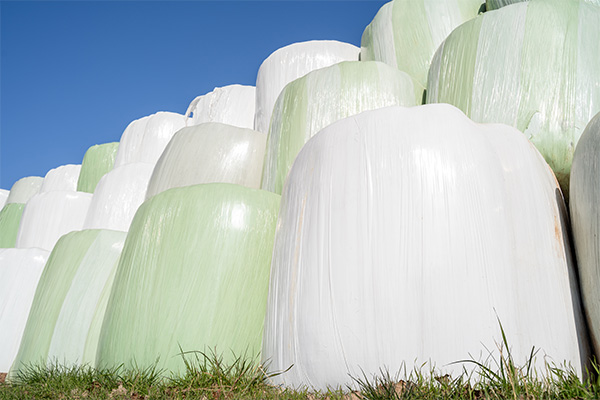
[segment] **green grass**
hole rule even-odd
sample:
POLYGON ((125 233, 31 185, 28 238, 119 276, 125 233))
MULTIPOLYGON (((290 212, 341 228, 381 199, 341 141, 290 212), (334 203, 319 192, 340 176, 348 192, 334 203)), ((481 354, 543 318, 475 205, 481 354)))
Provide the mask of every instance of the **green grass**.
POLYGON ((500 355, 496 358, 490 356, 485 362, 471 360, 457 361, 465 365, 464 373, 459 377, 441 376, 424 364, 409 371, 404 367, 394 375, 383 369, 375 377, 360 376, 352 377, 355 389, 343 388, 326 392, 312 392, 308 390, 292 390, 273 386, 271 380, 275 375, 286 372, 269 373, 258 362, 258 358, 237 357, 232 364, 224 364, 223 359, 214 352, 208 354, 197 352, 181 353, 187 370, 180 376, 174 376, 153 368, 125 370, 121 367, 113 369, 96 369, 88 367, 67 367, 56 365, 45 367, 32 366, 24 369, 8 383, 0 383, 0 400, 47 399, 169 399, 199 399, 206 400, 229 399, 302 399, 353 400, 368 399, 377 400, 402 399, 599 399, 600 395, 599 369, 594 362, 586 380, 581 381, 572 369, 548 365, 544 374, 539 377, 531 366, 537 354, 533 349, 527 362, 521 366, 515 365, 503 332, 503 342, 499 347, 500 355))

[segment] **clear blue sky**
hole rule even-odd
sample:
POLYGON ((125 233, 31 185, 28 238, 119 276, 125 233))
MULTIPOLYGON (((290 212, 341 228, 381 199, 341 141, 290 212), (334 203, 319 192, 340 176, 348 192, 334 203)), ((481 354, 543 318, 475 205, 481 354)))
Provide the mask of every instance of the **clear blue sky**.
POLYGON ((235 83, 254 85, 260 63, 276 49, 295 42, 318 39, 334 39, 359 45, 362 32, 385 1, 183 1, 173 2, 151 1, 0 1, 1 68, 0 95, 0 187, 8 190, 17 179, 33 175, 44 176, 48 170, 64 164, 80 164, 87 147, 118 140, 129 121, 161 110, 183 113, 192 99, 217 87, 235 83))

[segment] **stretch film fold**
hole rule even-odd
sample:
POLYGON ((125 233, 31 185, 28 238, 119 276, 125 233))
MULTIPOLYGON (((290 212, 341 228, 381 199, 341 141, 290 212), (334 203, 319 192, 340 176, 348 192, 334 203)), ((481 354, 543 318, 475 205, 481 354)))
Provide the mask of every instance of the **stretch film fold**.
POLYGON ((404 365, 408 370, 425 362, 437 372, 458 375, 471 366, 455 362, 468 359, 486 363, 490 355, 499 359, 498 344, 502 342, 501 322, 516 365, 525 365, 534 346, 538 352, 531 366, 543 375, 547 361, 570 364, 579 376, 589 355, 571 251, 567 236, 565 206, 553 174, 541 156, 517 129, 503 125, 480 125, 471 121, 457 109, 446 104, 408 108, 390 107, 367 112, 339 121, 323 129, 304 146, 292 167, 283 192, 274 247, 262 356, 273 371, 291 370, 274 378, 275 383, 321 389, 354 384, 349 376, 372 376, 384 369, 394 373, 404 365))
POLYGON ((583 301, 590 327, 590 332, 596 358, 600 360, 600 246, 598 239, 600 232, 600 211, 597 206, 600 202, 600 166, 597 158, 600 153, 600 113, 593 118, 584 131, 578 143, 574 156, 570 179, 571 189, 570 203, 571 217, 583 301))
POLYGON ((215 351, 222 355, 225 363, 233 362, 234 356, 253 357, 260 353, 268 287, 270 263, 280 196, 267 192, 229 184, 205 184, 167 190, 146 201, 137 212, 126 240, 106 312, 99 342, 97 367, 115 367, 124 362, 124 368, 153 366, 158 358, 158 368, 173 372, 181 372, 185 369, 181 351, 215 351))
MULTIPOLYGON (((487 11, 490 11, 501 8, 505 6, 521 2, 530 1, 528 0, 486 0, 486 7, 487 11)), ((600 7, 600 0, 583 0, 586 2, 592 4, 599 5, 600 7)), ((567 1, 571 1, 573 0, 569 0, 567 1)))
POLYGON ((269 132, 261 188, 280 194, 287 173, 294 159, 306 141, 324 127, 340 119, 365 111, 392 105, 414 106, 421 103, 423 88, 407 74, 380 62, 360 62, 344 62, 314 71, 294 81, 286 86, 276 102, 269 132))
POLYGON ((68 165, 64 165, 51 170, 47 173, 45 177, 39 193, 43 193, 53 191, 76 191, 77 187, 77 183, 82 165, 76 165, 70 164, 68 165))
POLYGON ((214 89, 212 92, 195 98, 190 104, 186 113, 186 125, 191 126, 209 122, 217 122, 243 128, 253 129, 255 106, 255 87, 236 84, 214 89))
POLYGON ((92 197, 89 193, 65 191, 53 191, 35 195, 26 204, 23 212, 15 246, 19 248, 27 248, 36 247, 51 251, 60 237, 69 232, 82 229, 92 197))
POLYGON ((534 0, 515 4, 483 15, 462 25, 452 32, 437 52, 430 70, 427 93, 427 103, 449 103, 455 105, 476 122, 499 122, 517 127, 540 151, 552 168, 564 191, 568 196, 568 179, 575 145, 588 122, 600 109, 600 7, 577 0, 534 0))
POLYGON ((28 202, 30 198, 39 193, 41 187, 43 183, 44 178, 35 176, 29 176, 21 179, 14 183, 10 190, 9 195, 7 199, 6 204, 16 203, 20 204, 24 204, 28 202))
POLYGON ((260 185, 267 136, 260 132, 219 123, 205 123, 195 126, 182 129, 175 134, 157 163, 149 183, 146 199, 171 188, 188 186, 206 183, 230 183, 258 189, 260 185))
POLYGON ((154 164, 140 163, 131 163, 116 168, 104 175, 96 187, 83 229, 108 229, 128 232, 131 221, 138 208, 144 201, 149 181, 154 168, 154 164))
POLYGON ((361 61, 380 61, 406 72, 418 81, 422 86, 426 86, 428 72, 434 53, 445 38, 457 27, 463 23, 477 16, 484 0, 394 0, 384 5, 364 31, 361 41, 361 61))
POLYGON ((21 341, 38 282, 41 275, 49 253, 41 249, 0 249, 0 307, 0 363, 0 373, 7 373, 17 354, 21 341))
POLYGON ((343 61, 358 61, 360 49, 353 45, 337 41, 330 41, 320 40, 295 43, 279 49, 272 53, 261 65, 258 72, 256 82, 256 111, 254 119, 254 129, 264 133, 268 133, 274 105, 283 88, 289 83, 317 69, 324 68, 343 61))
POLYGON ((20 224, 20 223, 25 205, 17 203, 11 203, 4 206, 0 212, 0 248, 14 248, 15 246, 20 224))
POLYGON ((119 145, 118 141, 109 143, 91 146, 85 153, 82 163, 81 170, 77 184, 77 191, 93 193, 99 180, 107 173, 113 169, 117 152, 119 145))
POLYGON ((106 230, 85 230, 67 234, 60 239, 51 254, 39 283, 23 336, 23 340, 11 372, 11 375, 25 366, 58 364, 67 366, 78 365, 95 365, 98 333, 91 330, 92 326, 99 332, 99 323, 93 323, 95 319, 103 319, 106 303, 100 302, 103 292, 112 287, 115 269, 125 240, 126 233, 106 230), (95 341, 88 344, 87 354, 93 354, 91 358, 85 357, 88 336, 95 337, 95 341))
POLYGON ((144 163, 155 164, 175 132, 185 126, 186 117, 180 114, 169 112, 159 112, 131 122, 125 130, 121 138, 114 165, 115 168, 131 163, 144 163))

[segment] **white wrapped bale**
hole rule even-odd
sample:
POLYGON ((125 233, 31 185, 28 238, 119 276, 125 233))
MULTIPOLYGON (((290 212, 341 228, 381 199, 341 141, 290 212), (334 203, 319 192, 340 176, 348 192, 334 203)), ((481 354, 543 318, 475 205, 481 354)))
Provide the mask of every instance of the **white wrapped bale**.
MULTIPOLYGON (((497 9, 513 4, 528 1, 530 0, 486 0, 486 7, 487 11, 491 11, 497 9)), ((600 5, 600 0, 583 0, 586 2, 591 4, 600 5)))
POLYGON ((255 87, 236 84, 214 89, 212 92, 195 98, 190 104, 186 113, 186 125, 191 126, 209 122, 218 122, 243 128, 252 129, 254 124, 255 102, 255 87))
POLYGON ((6 203, 7 200, 9 195, 9 190, 4 189, 0 189, 0 209, 3 208, 6 203))
POLYGON ((11 376, 22 368, 34 364, 42 365, 59 363, 66 366, 81 365, 94 365, 101 322, 103 319, 108 298, 106 294, 112 287, 115 271, 125 238, 126 233, 106 230, 85 230, 68 234, 62 237, 53 250, 40 279, 23 335, 20 348, 11 371, 11 376))
POLYGON ((600 202, 600 166, 598 162, 598 156, 600 152, 600 113, 593 118, 584 131, 579 141, 574 155, 570 179, 570 202, 571 218, 583 301, 590 327, 591 337, 596 357, 600 360, 600 245, 598 241, 600 234, 600 210, 598 206, 600 202))
POLYGON ((277 193, 281 192, 286 175, 300 149, 313 135, 326 126, 340 119, 365 111, 393 105, 413 106, 421 103, 423 88, 407 74, 383 63, 372 62, 344 62, 314 71, 287 85, 276 102, 269 132, 261 185, 263 189, 277 193))
POLYGON ((47 173, 40 189, 40 193, 55 191, 76 191, 81 167, 81 165, 68 164, 70 165, 64 165, 51 170, 47 173))
POLYGON ((429 75, 427 94, 427 103, 451 103, 475 121, 504 123, 520 129, 539 150, 552 168, 564 191, 568 196, 568 181, 574 149, 585 126, 600 109, 600 7, 578 0, 534 0, 527 2, 519 3, 486 13, 454 30, 439 48, 433 60, 429 75))
POLYGON ((352 383, 350 376, 378 374, 383 367, 394 373, 404 364, 430 362, 439 373, 459 374, 472 364, 448 364, 463 359, 487 360, 489 349, 498 360, 498 344, 502 343, 500 320, 516 363, 521 366, 528 359, 533 346, 540 351, 532 366, 544 374, 546 361, 569 363, 580 376, 588 351, 570 247, 566 237, 564 204, 553 173, 533 146, 516 129, 502 125, 478 125, 447 104, 409 108, 391 107, 362 113, 326 127, 304 146, 291 170, 283 192, 274 249, 262 356, 275 372, 292 368, 274 380, 291 386, 308 385, 319 389, 352 383))
POLYGON ((29 176, 21 179, 14 183, 11 189, 8 197, 6 201, 6 204, 16 203, 20 204, 24 204, 28 202, 30 198, 39 193, 41 187, 43 183, 44 178, 35 176, 29 176))
POLYGON ((60 237, 69 232, 82 229, 92 198, 91 194, 82 192, 66 191, 53 191, 34 195, 27 203, 23 211, 15 247, 20 248, 27 248, 36 247, 46 250, 51 251, 60 237))
POLYGON ((131 122, 125 130, 121 138, 114 165, 114 168, 131 163, 144 163, 155 164, 175 132, 184 127, 186 119, 184 115, 170 112, 159 112, 131 122))
POLYGON ((146 199, 171 188, 188 186, 206 183, 230 183, 258 189, 260 185, 266 142, 266 134, 249 129, 245 129, 219 123, 206 123, 186 128, 177 132, 163 153, 155 168, 149 183, 146 199))
POLYGON ((394 0, 384 5, 364 31, 361 41, 361 61, 371 60, 384 62, 406 72, 418 81, 421 85, 426 86, 428 73, 431 61, 438 47, 443 41, 456 27, 469 20, 476 17, 482 6, 483 0, 394 0))
POLYGON ((154 168, 154 164, 140 163, 131 163, 116 168, 104 175, 97 184, 83 229, 107 229, 127 232, 134 216, 138 208, 144 201, 149 181, 154 168))
POLYGON ((18 351, 38 282, 50 252, 40 249, 0 249, 0 296, 0 354, 0 373, 8 373, 18 351))
POLYGON ((317 69, 324 68, 343 61, 358 61, 360 49, 353 45, 337 41, 326 41, 310 41, 291 44, 277 50, 264 60, 259 69, 256 82, 256 113, 254 119, 254 129, 264 133, 268 133, 274 105, 283 88, 289 83, 317 69))

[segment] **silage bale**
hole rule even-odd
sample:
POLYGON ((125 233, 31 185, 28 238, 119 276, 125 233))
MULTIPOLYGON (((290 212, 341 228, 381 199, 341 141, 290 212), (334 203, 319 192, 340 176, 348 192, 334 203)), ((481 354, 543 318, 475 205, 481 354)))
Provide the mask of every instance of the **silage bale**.
POLYGON ((407 74, 380 62, 355 62, 344 62, 314 71, 294 81, 286 86, 276 102, 269 132, 261 188, 280 194, 286 176, 296 156, 304 144, 322 128, 340 119, 365 111, 387 106, 396 105, 410 106, 420 104, 423 88, 407 74))
POLYGON ((600 154, 600 113, 593 118, 584 131, 578 143, 574 156, 570 180, 571 186, 570 206, 575 248, 577 257, 581 289, 584 306, 590 326, 590 332, 596 358, 600 360, 600 247, 598 240, 600 229, 600 211, 598 207, 600 203, 600 168, 598 155, 600 154))
POLYGON ((1 189, 0 190, 0 210, 5 205, 9 195, 9 190, 1 189))
POLYGON ((409 74, 425 87, 427 83, 427 77, 430 65, 435 52, 444 39, 457 27, 463 23, 477 16, 484 0, 394 0, 384 5, 364 31, 361 41, 361 61, 380 61, 397 68, 409 74))
MULTIPOLYGON (((253 358, 260 352, 272 248, 280 196, 267 192, 229 184, 199 185, 170 189, 147 200, 139 209, 132 223, 119 264, 101 332, 97 363, 97 367, 114 367, 123 363, 125 368, 153 366, 158 358, 157 368, 172 372, 181 372, 185 370, 181 351, 222 352, 225 364, 233 361, 233 355, 253 358)), ((188 360, 195 360, 195 355, 188 355, 188 360)))
MULTIPOLYGON (((498 124, 482 125, 474 123, 457 109, 445 104, 409 108, 391 107, 362 113, 327 126, 308 142, 297 157, 284 188, 273 255, 271 277, 262 356, 273 371, 291 370, 274 378, 274 383, 322 389, 353 384, 351 377, 373 376, 383 368, 393 374, 404 365, 408 371, 426 362, 425 370, 435 367, 436 377, 448 373, 455 377, 474 368, 474 364, 453 362, 470 359, 485 363, 500 357, 498 346, 503 344, 501 322, 515 365, 526 365, 534 345, 539 352, 531 365, 539 374, 547 373, 545 362, 568 363, 580 377, 589 354, 571 250, 567 237, 565 205, 552 172, 536 149, 514 128, 498 124)), ((497 365, 487 364, 495 372, 497 365)))
POLYGON ((131 222, 138 208, 144 201, 149 181, 154 168, 154 164, 142 163, 130 163, 115 168, 102 177, 95 189, 83 229, 109 229, 127 232, 131 222))
POLYGON ((77 184, 77 191, 93 193, 100 179, 107 173, 113 169, 117 151, 119 146, 119 142, 113 142, 91 146, 86 152, 83 159, 79 178, 77 184))
POLYGON ((21 341, 38 282, 41 275, 49 253, 41 249, 34 248, 30 249, 0 249, 0 288, 0 344, 0 373, 8 372, 17 354, 21 341))
POLYGON ((253 125, 255 109, 255 87, 236 84, 218 88, 215 88, 212 92, 196 97, 190 104, 186 113, 186 127, 208 122, 217 122, 244 128, 252 129, 253 125))
POLYGON ((131 163, 142 163, 155 164, 175 132, 184 127, 186 119, 184 115, 170 112, 157 112, 157 113, 141 118, 130 123, 125 130, 121 138, 114 165, 115 168, 131 163))
POLYGON ((254 129, 264 133, 268 133, 272 114, 275 103, 281 92, 286 85, 314 70, 330 66, 343 61, 358 61, 360 49, 353 45, 343 42, 328 40, 315 40, 304 42, 294 43, 277 50, 264 60, 259 69, 256 81, 256 111, 254 119, 254 129))
POLYGON ((102 301, 102 294, 111 289, 117 264, 127 233, 107 230, 86 230, 67 234, 60 239, 51 253, 38 286, 19 350, 11 371, 11 375, 30 365, 94 365, 100 324, 96 320, 102 321, 106 307, 106 300, 102 301))
POLYGON ((452 32, 436 53, 430 70, 427 94, 427 103, 449 103, 455 105, 476 122, 499 122, 518 127, 538 149, 552 168, 564 191, 568 196, 568 179, 575 145, 588 122, 600 109, 600 7, 576 0, 534 0, 509 6, 485 14, 464 24, 452 32))
POLYGON ((77 187, 77 183, 82 165, 67 164, 67 165, 60 166, 49 171, 44 178, 44 180, 39 192, 42 193, 53 191, 76 191, 77 187))
POLYGON ((15 245, 18 248, 25 248, 36 247, 51 251, 60 237, 69 232, 82 229, 92 198, 91 194, 82 192, 66 191, 53 191, 34 195, 27 203, 24 208, 15 245))
POLYGON ((4 206, 0 212, 0 248, 14 248, 16 243, 20 223, 25 205, 17 203, 11 203, 4 206))
POLYGON ((260 184, 266 144, 266 135, 256 131, 218 123, 205 123, 185 128, 176 133, 170 142, 157 163, 149 183, 146 199, 171 188, 188 186, 205 183, 231 183, 253 188, 259 188, 260 184))
POLYGON ((10 190, 9 195, 6 201, 6 204, 16 203, 20 204, 24 204, 28 202, 30 198, 39 193, 41 187, 43 183, 44 178, 35 176, 29 176, 21 179, 14 183, 10 190))

